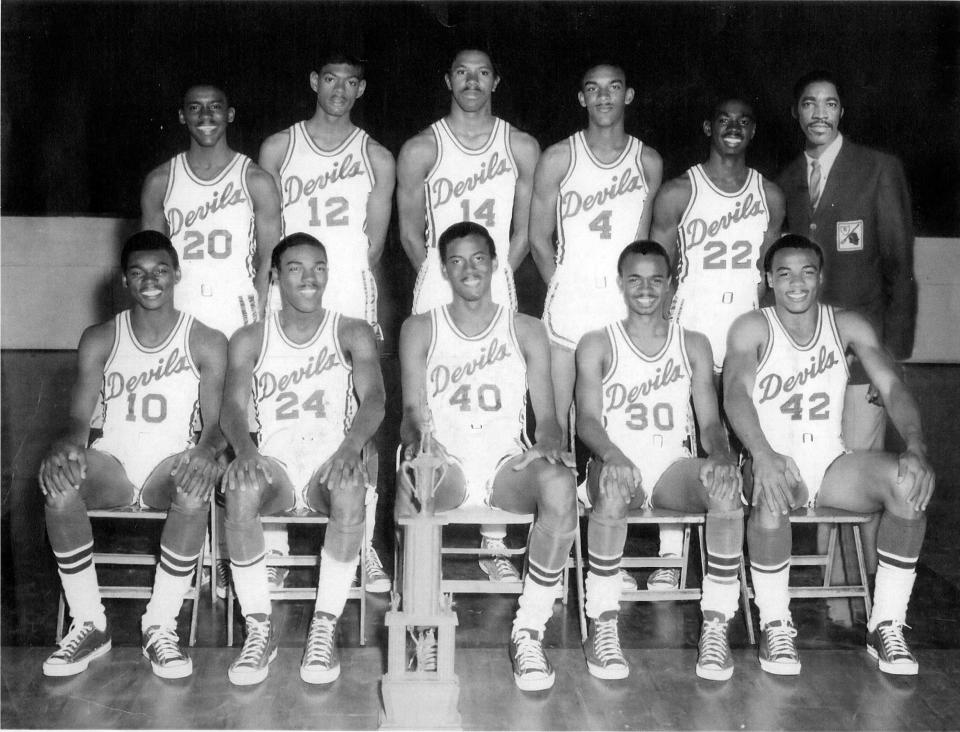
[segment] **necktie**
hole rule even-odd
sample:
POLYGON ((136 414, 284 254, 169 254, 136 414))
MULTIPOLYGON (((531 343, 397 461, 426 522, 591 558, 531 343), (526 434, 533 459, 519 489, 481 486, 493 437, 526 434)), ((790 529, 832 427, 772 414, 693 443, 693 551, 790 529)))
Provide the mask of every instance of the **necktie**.
POLYGON ((821 195, 821 171, 819 162, 816 160, 812 161, 809 183, 809 191, 811 215, 815 212, 821 195))

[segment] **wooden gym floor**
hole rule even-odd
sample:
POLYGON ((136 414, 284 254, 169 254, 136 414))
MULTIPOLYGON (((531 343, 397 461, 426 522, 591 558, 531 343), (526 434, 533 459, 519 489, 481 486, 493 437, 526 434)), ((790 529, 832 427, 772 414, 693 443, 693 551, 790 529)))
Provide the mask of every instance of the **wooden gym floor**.
MULTIPOLYGON (((863 649, 864 621, 862 604, 843 601, 793 601, 803 672, 799 677, 777 678, 761 671, 739 615, 730 634, 737 666, 733 680, 723 683, 701 681, 694 674, 699 617, 696 603, 622 604, 621 637, 632 670, 626 681, 602 682, 588 675, 580 648, 575 605, 557 603, 545 642, 557 674, 557 684, 549 693, 525 694, 513 686, 506 649, 515 596, 458 596, 457 672, 460 684, 460 710, 464 729, 960 729, 960 574, 957 525, 960 520, 960 422, 960 366, 906 366, 907 380, 921 404, 932 460, 938 472, 938 491, 929 509, 928 531, 908 619, 913 628, 907 633, 921 666, 920 676, 898 678, 880 674, 863 649)), ((59 584, 43 528, 42 505, 34 477, 41 455, 58 430, 73 379, 74 352, 3 351, 2 366, 2 603, 0 728, 175 728, 370 729, 378 726, 379 680, 385 668, 384 595, 368 595, 367 646, 359 647, 357 602, 349 602, 339 629, 343 676, 327 689, 301 683, 296 672, 311 611, 309 603, 276 603, 281 648, 267 681, 249 690, 230 686, 225 671, 238 649, 225 648, 225 603, 203 600, 192 678, 167 682, 154 677, 138 650, 141 601, 107 600, 114 650, 79 677, 49 680, 41 674, 41 662, 52 650, 59 584)), ((399 400, 391 400, 381 442, 381 476, 390 474, 399 418, 399 400)), ((106 527, 97 539, 116 546, 148 551, 160 534, 122 536, 106 527)), ((389 496, 381 498, 377 545, 389 565, 391 530, 389 496)), ((398 389, 396 357, 383 357, 388 389, 398 389)), ((653 548, 653 533, 630 538, 640 548, 653 548)), ((296 531, 292 537, 295 550, 316 538, 296 531)), ((460 575, 480 575, 475 564, 452 568, 460 575)), ((190 613, 181 613, 181 635, 185 637, 190 613)), ((509 544, 523 542, 523 534, 510 534, 509 544)), ((469 530, 459 537, 467 543, 476 540, 469 530)), ((393 480, 380 480, 388 494, 393 480)))

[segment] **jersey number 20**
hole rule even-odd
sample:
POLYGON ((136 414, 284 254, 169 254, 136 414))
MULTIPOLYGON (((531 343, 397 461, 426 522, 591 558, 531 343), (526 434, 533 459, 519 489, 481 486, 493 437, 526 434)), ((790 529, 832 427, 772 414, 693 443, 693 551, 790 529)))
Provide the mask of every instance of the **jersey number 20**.
POLYGON ((224 259, 230 256, 232 249, 232 236, 229 231, 221 229, 211 230, 206 237, 203 232, 192 230, 185 232, 185 244, 182 259, 187 260, 204 259, 205 253, 215 259, 224 259))

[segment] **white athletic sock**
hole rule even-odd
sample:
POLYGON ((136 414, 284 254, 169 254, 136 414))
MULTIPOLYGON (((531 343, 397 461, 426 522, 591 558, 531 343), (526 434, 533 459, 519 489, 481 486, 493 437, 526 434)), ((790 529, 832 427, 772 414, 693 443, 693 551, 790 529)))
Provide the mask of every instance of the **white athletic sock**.
POLYGON ((601 576, 589 570, 585 581, 586 591, 585 613, 589 618, 598 618, 603 612, 614 611, 619 611, 619 604, 622 587, 622 582, 618 573, 608 576, 601 576))
POLYGON ((872 612, 866 628, 872 632, 880 622, 891 620, 901 623, 905 622, 908 603, 911 595, 916 575, 915 571, 892 567, 881 563, 877 571, 872 612))
POLYGON ((759 611, 761 628, 768 623, 778 620, 791 620, 789 608, 789 561, 778 571, 768 572, 757 571, 756 564, 752 573, 752 578, 755 595, 755 601, 759 611))
POLYGON ((739 592, 740 586, 739 581, 727 582, 720 582, 709 576, 705 576, 702 585, 701 612, 710 611, 720 613, 727 620, 731 619, 736 613, 739 602, 739 592))
POLYGON ((358 565, 359 555, 354 556, 350 561, 343 561, 333 558, 324 547, 321 551, 321 559, 317 590, 317 596, 314 612, 324 612, 336 617, 341 616, 358 565))
POLYGON ((495 539, 504 540, 506 537, 506 525, 481 525, 480 532, 482 537, 497 540, 495 539))
POLYGON ((556 596, 556 585, 543 585, 530 580, 528 575, 525 581, 523 591, 519 599, 519 606, 513 624, 513 632, 522 629, 528 629, 542 633, 545 629, 546 623, 551 617, 556 596))
POLYGON ((184 597, 190 589, 193 573, 186 576, 174 576, 158 566, 156 572, 152 594, 141 620, 141 630, 145 631, 148 627, 157 626, 176 629, 177 617, 182 606, 184 597))
POLYGON ((106 626, 105 609, 101 601, 95 565, 90 566, 78 572, 72 573, 59 572, 67 604, 69 608, 70 615, 77 623, 92 622, 99 629, 104 630, 106 626))
POLYGON ((267 568, 263 554, 251 564, 239 566, 231 560, 231 574, 235 590, 244 616, 256 614, 262 614, 267 616, 271 615, 271 603, 269 594, 267 568))
POLYGON ((289 538, 287 526, 278 524, 268 524, 263 526, 264 542, 265 548, 268 553, 273 552, 285 555, 290 555, 289 538))
POLYGON ((378 498, 378 492, 374 489, 368 488, 366 495, 365 512, 365 525, 366 541, 368 545, 372 545, 375 530, 376 520, 376 514, 378 498))
POLYGON ((667 524, 659 526, 659 533, 660 543, 659 556, 663 557, 668 555, 677 556, 681 556, 683 552, 683 541, 684 529, 678 525, 667 524))

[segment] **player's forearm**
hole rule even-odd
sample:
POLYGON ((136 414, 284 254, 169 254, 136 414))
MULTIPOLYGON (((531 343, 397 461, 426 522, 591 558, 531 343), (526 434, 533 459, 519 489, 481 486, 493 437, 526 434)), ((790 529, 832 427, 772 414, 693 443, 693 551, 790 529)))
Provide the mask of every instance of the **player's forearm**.
POLYGON ((214 457, 227 447, 227 442, 219 423, 214 423, 209 425, 205 425, 197 442, 197 447, 209 450, 214 457))
POLYGON ((617 446, 612 442, 602 424, 598 419, 591 417, 578 417, 576 424, 577 435, 591 453, 603 460, 607 460, 611 453, 618 450, 617 446))
POLYGON ((735 458, 731 449, 726 431, 720 423, 717 422, 708 426, 701 426, 701 441, 708 456, 715 458, 723 458, 734 460, 735 458))
POLYGON ((238 456, 242 453, 248 453, 252 451, 256 451, 256 447, 251 438, 247 415, 246 404, 240 405, 229 399, 223 405, 220 416, 220 427, 223 434, 238 456))
POLYGON ((259 314, 259 318, 263 319, 267 310, 269 295, 269 274, 270 270, 269 263, 261 262, 254 277, 253 282, 257 297, 259 314))
POLYGON ((535 264, 545 283, 549 283, 553 276, 556 269, 555 252, 552 243, 531 236, 530 239, 531 254, 535 264))
POLYGON ((755 455, 764 452, 771 452, 772 448, 766 439, 760 426, 759 419, 756 409, 749 397, 741 393, 742 389, 738 388, 730 388, 728 393, 724 400, 724 410, 737 436, 750 453, 755 455))
POLYGON ((519 234, 515 234, 511 239, 508 257, 508 262, 511 270, 515 271, 519 268, 530 249, 529 241, 525 231, 519 234))
POLYGON ((400 226, 400 239, 402 247, 415 271, 419 269, 426 257, 426 239, 422 232, 416 231, 411 231, 409 227, 400 226))
POLYGON ((367 397, 363 401, 355 416, 350 429, 343 441, 350 444, 359 450, 363 448, 374 436, 383 420, 385 412, 384 400, 367 397))
POLYGON ((897 379, 884 399, 890 419, 908 447, 926 452, 926 445, 923 434, 921 418, 919 408, 915 400, 902 382, 897 379))

